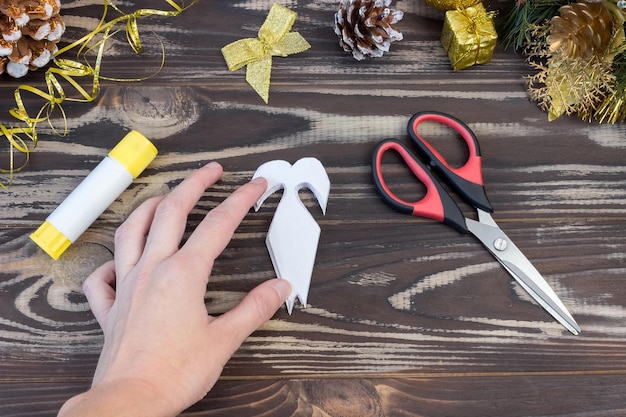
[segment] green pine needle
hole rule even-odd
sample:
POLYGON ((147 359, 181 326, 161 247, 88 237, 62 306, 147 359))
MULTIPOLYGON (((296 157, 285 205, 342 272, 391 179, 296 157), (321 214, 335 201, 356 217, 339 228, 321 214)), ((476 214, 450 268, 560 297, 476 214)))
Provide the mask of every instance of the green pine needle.
MULTIPOLYGON (((536 26, 556 15, 560 7, 571 2, 567 0, 516 0, 513 7, 504 14, 502 18, 498 23, 498 30, 502 45, 506 48, 512 48, 518 52, 522 49, 529 39, 529 32, 536 26)), ((509 2, 511 0, 503 0, 509 2)))

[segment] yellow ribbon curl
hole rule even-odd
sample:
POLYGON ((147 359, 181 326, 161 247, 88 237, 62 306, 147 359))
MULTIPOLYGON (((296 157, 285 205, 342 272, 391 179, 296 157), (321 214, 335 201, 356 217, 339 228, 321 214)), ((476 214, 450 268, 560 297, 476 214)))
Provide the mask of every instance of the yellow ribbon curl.
POLYGON ((297 17, 296 13, 279 4, 275 3, 270 10, 268 16, 258 32, 258 38, 247 38, 236 41, 225 46, 221 50, 229 70, 234 71, 246 66, 246 80, 266 103, 268 103, 272 61, 272 56, 280 56, 284 57, 302 52, 310 48, 310 44, 298 33, 290 31, 297 17))
MULTIPOLYGON (((142 47, 137 21, 141 17, 156 16, 174 17, 180 15, 183 11, 196 4, 198 0, 193 0, 187 5, 171 0, 163 0, 173 9, 169 10, 147 9, 138 9, 131 13, 125 13, 109 0, 104 0, 104 9, 97 27, 92 31, 78 40, 58 50, 53 59, 53 65, 46 70, 44 77, 46 89, 42 90, 29 85, 20 85, 14 92, 16 107, 9 110, 9 114, 25 125, 10 127, 0 123, 0 138, 4 137, 8 141, 9 151, 9 168, 0 168, 0 173, 9 175, 7 183, 0 182, 0 188, 7 189, 12 183, 14 174, 22 170, 28 163, 30 153, 38 144, 37 123, 47 122, 55 133, 62 135, 67 134, 67 121, 61 105, 64 101, 83 102, 95 101, 99 93, 101 79, 119 81, 139 81, 150 77, 131 79, 117 79, 101 76, 100 70, 106 44, 108 40, 123 30, 130 46, 135 53, 141 53, 142 47), (46 101, 32 117, 27 110, 22 97, 23 93, 30 93, 46 101), (52 124, 51 114, 58 107, 64 122, 63 132, 59 132, 52 124), (75 91, 77 97, 69 97, 62 86, 62 81, 69 84, 75 91), (86 89, 78 83, 77 78, 90 77, 90 86, 86 89), (76 49, 76 60, 64 58, 63 53, 76 49), (109 8, 122 15, 107 22, 109 8), (22 153, 24 157, 23 163, 15 165, 16 152, 22 153), (96 50, 95 61, 93 65, 88 61, 86 55, 96 50), (118 28, 122 23, 125 28, 118 28)), ((163 53, 161 66, 157 72, 163 67, 165 57, 163 53)))

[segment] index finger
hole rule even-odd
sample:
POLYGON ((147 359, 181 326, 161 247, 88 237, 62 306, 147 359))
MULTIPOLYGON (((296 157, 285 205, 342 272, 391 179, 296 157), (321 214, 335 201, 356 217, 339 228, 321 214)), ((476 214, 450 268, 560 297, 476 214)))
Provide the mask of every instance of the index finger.
POLYGON ((144 256, 148 253, 157 258, 164 259, 176 253, 183 236, 186 226, 188 214, 192 210, 208 187, 216 182, 222 174, 222 167, 217 162, 212 162, 195 171, 185 179, 171 192, 161 200, 155 210, 152 222, 145 245, 144 256))
POLYGON ((191 260, 198 266, 210 272, 214 261, 222 252, 230 241, 235 231, 256 201, 261 197, 267 186, 266 179, 258 177, 239 188, 215 208, 209 212, 193 232, 178 254, 191 260))

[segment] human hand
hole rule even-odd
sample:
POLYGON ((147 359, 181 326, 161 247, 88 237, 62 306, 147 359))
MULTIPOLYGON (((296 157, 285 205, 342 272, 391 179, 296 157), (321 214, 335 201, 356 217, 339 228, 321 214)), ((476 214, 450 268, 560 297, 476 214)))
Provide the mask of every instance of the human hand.
POLYGON ((226 247, 235 230, 251 207, 266 189, 265 179, 254 180, 240 188, 207 214, 180 249, 188 215, 206 189, 220 178, 223 169, 216 163, 211 163, 191 174, 167 196, 150 199, 137 208, 119 228, 115 235, 115 257, 88 277, 84 284, 84 290, 92 310, 104 333, 105 340, 91 389, 86 393, 70 399, 60 411, 59 416, 174 416, 205 396, 217 380, 226 363, 247 337, 273 315, 290 293, 289 282, 275 279, 264 282, 248 293, 238 306, 218 317, 208 315, 204 301, 205 291, 214 261, 226 247))

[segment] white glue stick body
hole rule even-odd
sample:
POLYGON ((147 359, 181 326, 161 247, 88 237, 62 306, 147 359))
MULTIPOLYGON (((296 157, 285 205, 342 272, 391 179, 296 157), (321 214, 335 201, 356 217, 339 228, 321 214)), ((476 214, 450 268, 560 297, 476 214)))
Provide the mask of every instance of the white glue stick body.
POLYGON ((85 230, 91 225, 152 161, 157 156, 157 149, 146 137, 136 131, 130 131, 96 167, 48 217, 45 222, 29 237, 54 259, 58 259, 63 252, 82 235, 85 230))

